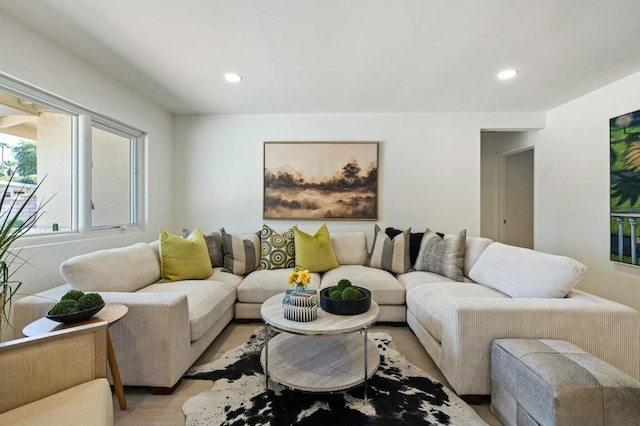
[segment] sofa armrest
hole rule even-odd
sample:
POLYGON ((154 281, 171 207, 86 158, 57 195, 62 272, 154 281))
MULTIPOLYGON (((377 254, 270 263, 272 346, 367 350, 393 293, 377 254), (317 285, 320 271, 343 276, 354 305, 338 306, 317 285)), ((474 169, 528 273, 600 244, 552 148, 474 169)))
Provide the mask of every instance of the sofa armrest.
POLYGON ((111 326, 109 331, 113 344, 123 385, 136 386, 171 387, 177 382, 190 365, 190 325, 187 299, 185 295, 174 293, 157 293, 99 292, 106 303, 118 303, 126 305, 129 309, 128 314, 121 320, 111 326))
POLYGON ((0 375, 2 382, 0 389, 0 414, 81 384, 106 376, 106 345, 107 321, 95 323, 31 337, 0 343, 0 375))
POLYGON ((443 372, 456 391, 462 394, 488 394, 490 390, 490 349, 493 341, 500 338, 549 339, 560 339, 570 342, 637 379, 640 377, 640 314, 629 307, 574 290, 566 298, 550 299, 472 298, 452 298, 445 302, 442 320, 442 360, 443 372), (468 371, 478 371, 475 379, 468 371))
MULTIPOLYGON (((118 303, 126 305, 129 309, 128 314, 109 328, 123 385, 136 386, 171 387, 177 382, 190 365, 190 323, 186 296, 174 293, 160 293, 98 292, 106 303, 118 303)), ((13 310, 14 336, 22 337, 22 329, 29 323, 45 315, 50 309, 71 287, 64 285, 35 295, 22 298, 14 303, 13 310)))

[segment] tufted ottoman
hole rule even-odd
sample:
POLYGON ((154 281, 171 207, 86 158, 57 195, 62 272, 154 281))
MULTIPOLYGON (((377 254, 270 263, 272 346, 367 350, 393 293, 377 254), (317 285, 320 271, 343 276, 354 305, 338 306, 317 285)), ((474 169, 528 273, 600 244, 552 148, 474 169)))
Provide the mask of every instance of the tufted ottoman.
POLYGON ((563 340, 500 339, 493 342, 491 353, 491 409, 499 420, 506 425, 640 425, 640 382, 619 370, 563 340))

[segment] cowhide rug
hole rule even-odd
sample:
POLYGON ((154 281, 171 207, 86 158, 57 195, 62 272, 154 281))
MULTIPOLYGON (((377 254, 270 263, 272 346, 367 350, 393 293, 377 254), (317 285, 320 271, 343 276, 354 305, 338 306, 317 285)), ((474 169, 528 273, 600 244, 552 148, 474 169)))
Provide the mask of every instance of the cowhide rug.
POLYGON ((286 389, 272 382, 267 397, 264 392, 264 376, 260 361, 260 355, 264 341, 264 330, 260 327, 250 338, 248 342, 224 354, 220 359, 208 364, 191 368, 184 377, 190 379, 207 379, 215 381, 213 388, 187 400, 183 406, 187 425, 219 425, 232 426, 255 425, 347 425, 351 426, 364 425, 486 425, 473 410, 443 385, 428 377, 426 373, 407 361, 402 355, 388 347, 391 337, 385 333, 369 333, 369 337, 376 343, 381 354, 380 368, 369 381, 368 406, 363 403, 363 386, 346 392, 331 394, 316 394, 299 392, 286 389))

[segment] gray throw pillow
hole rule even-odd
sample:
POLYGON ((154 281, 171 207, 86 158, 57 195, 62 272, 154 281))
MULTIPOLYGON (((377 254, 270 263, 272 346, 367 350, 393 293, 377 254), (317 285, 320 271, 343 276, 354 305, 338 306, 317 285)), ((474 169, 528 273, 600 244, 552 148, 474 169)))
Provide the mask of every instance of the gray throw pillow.
POLYGON ((464 278, 463 270, 466 241, 466 229, 456 234, 446 234, 442 238, 427 228, 421 242, 420 248, 414 268, 419 271, 433 272, 447 277, 457 281, 462 282, 464 278))

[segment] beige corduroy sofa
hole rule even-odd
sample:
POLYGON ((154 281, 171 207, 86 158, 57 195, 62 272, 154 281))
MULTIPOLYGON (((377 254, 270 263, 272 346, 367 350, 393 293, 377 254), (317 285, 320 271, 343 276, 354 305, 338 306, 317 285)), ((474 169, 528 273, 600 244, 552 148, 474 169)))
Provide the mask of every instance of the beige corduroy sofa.
POLYGON ((36 336, 0 343, 0 376, 2 380, 0 387, 0 425, 25 426, 31 425, 66 426, 70 425, 85 426, 113 425, 113 406, 111 390, 106 379, 107 340, 106 342, 107 322, 101 322, 36 336))
MULTIPOLYGON (((458 283, 438 274, 420 271, 397 274, 365 266, 368 255, 366 234, 361 232, 331 234, 331 242, 340 267, 320 274, 313 272, 310 287, 315 288, 335 285, 339 279, 348 278, 353 284, 371 289, 373 299, 380 305, 380 321, 402 323, 406 321, 457 393, 462 395, 489 394, 489 363, 491 342, 498 338, 548 338, 568 340, 636 378, 640 377, 640 320, 638 312, 628 307, 575 290, 564 297, 553 299, 515 298, 472 280, 474 266, 491 244, 498 244, 484 238, 467 237, 463 270, 465 283, 458 283)), ((100 291, 107 303, 123 303, 130 307, 129 315, 113 326, 111 331, 124 385, 172 387, 233 317, 240 319, 260 319, 260 305, 267 299, 288 289, 287 279, 290 269, 262 270, 243 276, 230 274, 217 267, 209 279, 157 284, 160 274, 157 243, 140 243, 126 248, 106 250, 74 258, 81 266, 88 262, 101 271, 88 274, 84 268, 79 268, 77 278, 65 272, 65 279, 76 287, 80 281, 84 289, 100 291), (101 292, 104 282, 110 283, 112 292, 101 292), (137 249, 140 256, 130 256, 137 249)), ((14 303, 14 323, 17 330, 46 313, 56 301, 30 296, 14 303)), ((57 300, 72 287, 68 283, 37 295, 57 300)), ((505 263, 522 282, 523 275, 516 262, 509 262, 505 253, 505 263)), ((535 286, 536 277, 532 276, 529 281, 535 286)))

